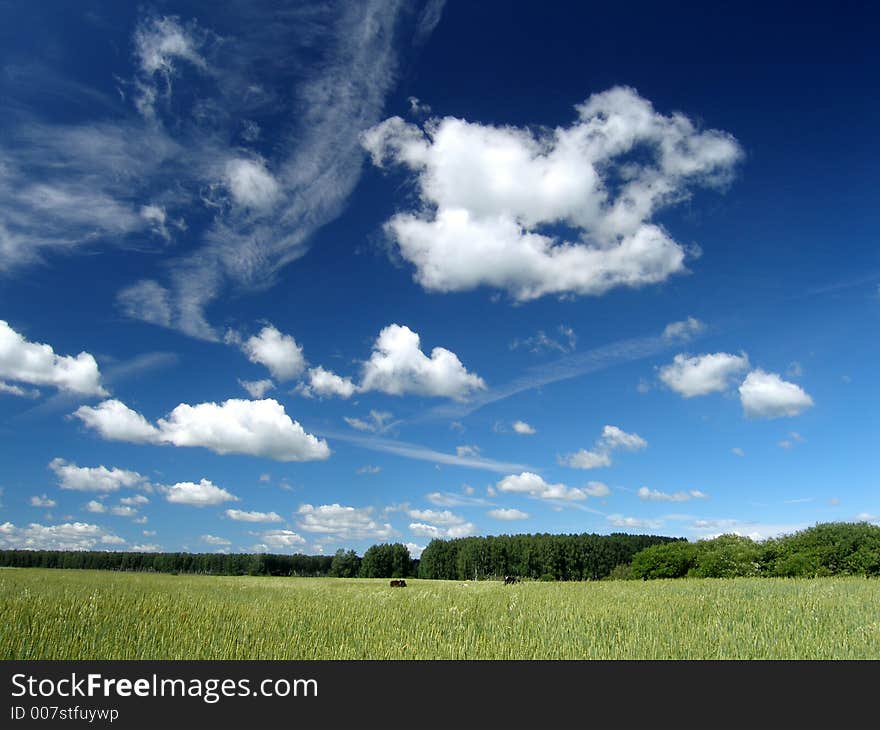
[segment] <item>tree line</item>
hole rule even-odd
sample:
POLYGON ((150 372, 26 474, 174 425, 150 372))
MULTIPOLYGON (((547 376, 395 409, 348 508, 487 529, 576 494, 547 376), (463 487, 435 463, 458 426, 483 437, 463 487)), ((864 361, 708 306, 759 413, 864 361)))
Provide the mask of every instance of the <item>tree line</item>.
POLYGON ((1 550, 0 555, 0 566, 11 567, 64 568, 170 573, 186 573, 216 575, 256 575, 316 577, 329 575, 333 558, 329 556, 296 554, 291 555, 275 554, 253 554, 237 553, 229 554, 207 553, 150 553, 128 552, 25 550, 1 550))
POLYGON ((880 576, 880 527, 864 523, 825 523, 788 535, 759 542, 732 534, 695 542, 679 538, 650 535, 608 534, 527 534, 431 540, 419 559, 412 558, 407 547, 399 543, 372 545, 361 558, 354 550, 339 549, 334 556, 295 554, 146 553, 99 551, 0 550, 0 566, 229 575, 372 578, 408 578, 463 580, 497 579, 508 575, 537 580, 655 579, 660 578, 774 576, 787 577, 815 577, 841 575, 880 576))
POLYGON ((652 546, 636 554, 629 565, 621 565, 614 572, 614 577, 634 579, 732 577, 822 577, 842 575, 880 576, 880 527, 865 522, 853 523, 836 522, 819 524, 789 535, 757 542, 745 537, 729 534, 694 543, 678 542, 652 546))
POLYGON ((684 539, 649 535, 634 535, 622 533, 613 533, 609 535, 589 534, 551 534, 542 533, 432 540, 421 554, 418 577, 430 579, 475 580, 497 578, 509 575, 530 579, 567 581, 598 580, 609 576, 616 566, 629 563, 638 552, 650 546, 677 542, 684 539))

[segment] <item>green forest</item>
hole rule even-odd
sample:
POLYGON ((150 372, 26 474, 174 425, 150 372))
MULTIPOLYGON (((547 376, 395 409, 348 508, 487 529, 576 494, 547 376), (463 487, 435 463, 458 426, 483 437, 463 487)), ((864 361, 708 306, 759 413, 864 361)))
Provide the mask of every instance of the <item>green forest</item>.
POLYGON ((759 541, 731 534, 689 543, 686 539, 649 535, 609 534, 527 534, 432 540, 417 560, 412 558, 406 546, 396 542, 373 545, 361 557, 353 550, 340 550, 333 556, 293 554, 152 553, 92 551, 0 550, 0 567, 68 568, 189 574, 369 578, 417 578, 453 580, 486 580, 513 576, 524 580, 569 581, 613 579, 649 580, 666 578, 793 577, 822 577, 840 575, 880 576, 880 527, 866 523, 822 523, 783 537, 759 541))

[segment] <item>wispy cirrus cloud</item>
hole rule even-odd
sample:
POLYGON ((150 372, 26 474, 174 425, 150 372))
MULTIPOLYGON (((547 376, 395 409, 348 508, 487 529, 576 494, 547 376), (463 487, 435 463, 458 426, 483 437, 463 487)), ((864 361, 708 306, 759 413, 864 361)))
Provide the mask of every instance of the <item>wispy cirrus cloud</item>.
POLYGON ((254 291, 272 285, 279 270, 304 254, 313 233, 339 214, 359 179, 364 155, 358 134, 379 120, 385 98, 394 86, 400 62, 425 40, 442 15, 443 3, 371 0, 364 3, 228 3, 213 8, 208 22, 188 16, 142 12, 130 32, 129 71, 117 80, 120 100, 85 88, 52 69, 31 70, 69 99, 79 100, 77 123, 46 123, 39 100, 17 74, 5 73, 0 111, 6 111, 0 148, 0 273, 48 260, 59 253, 121 245, 161 254, 156 270, 120 290, 118 304, 126 315, 212 341, 220 336, 204 309, 228 287, 254 291))

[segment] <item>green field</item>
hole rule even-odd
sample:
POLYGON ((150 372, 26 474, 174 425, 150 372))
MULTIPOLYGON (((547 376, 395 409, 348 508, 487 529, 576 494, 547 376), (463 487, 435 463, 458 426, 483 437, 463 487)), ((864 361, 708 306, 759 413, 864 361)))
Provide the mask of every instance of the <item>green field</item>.
POLYGON ((498 582, 409 581, 406 589, 391 589, 385 580, 185 576, 68 570, 0 569, 0 659, 880 659, 880 580, 859 578, 795 579, 690 579, 642 582, 522 583, 506 587, 498 582))

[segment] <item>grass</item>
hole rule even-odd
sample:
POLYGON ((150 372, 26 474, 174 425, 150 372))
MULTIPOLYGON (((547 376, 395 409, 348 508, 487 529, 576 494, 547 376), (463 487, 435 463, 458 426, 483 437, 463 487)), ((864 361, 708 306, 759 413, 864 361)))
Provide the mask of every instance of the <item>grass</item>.
POLYGON ((391 589, 384 580, 182 576, 68 570, 0 569, 0 659, 678 659, 880 659, 880 581, 860 578, 800 579, 714 579, 640 582, 522 583, 506 587, 498 582, 409 581, 406 589, 391 589))

